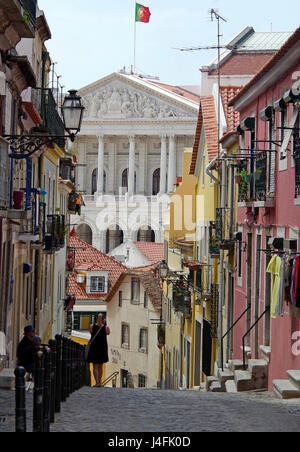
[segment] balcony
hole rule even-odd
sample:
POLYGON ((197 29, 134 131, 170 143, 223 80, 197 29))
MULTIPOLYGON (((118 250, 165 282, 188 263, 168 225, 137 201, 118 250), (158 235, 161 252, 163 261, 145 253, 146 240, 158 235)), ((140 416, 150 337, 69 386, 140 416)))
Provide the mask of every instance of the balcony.
POLYGON ((1 50, 6 51, 15 48, 16 44, 23 38, 34 38, 35 34, 37 0, 0 0, 0 12, 1 10, 0 19, 0 44, 1 50))
POLYGON ((47 254, 53 254, 58 251, 65 246, 65 215, 47 215, 46 231, 44 237, 44 246, 45 244, 44 252, 47 254))
POLYGON ((32 88, 32 101, 34 105, 41 117, 43 121, 43 125, 47 128, 49 135, 54 135, 63 138, 58 138, 56 143, 59 147, 64 148, 65 146, 65 138, 64 140, 65 131, 63 122, 59 114, 56 102, 51 89, 37 88, 32 88))
POLYGON ((26 191, 24 189, 25 195, 23 198, 21 195, 21 191, 14 192, 14 203, 13 207, 18 207, 15 209, 9 211, 8 216, 13 212, 21 212, 21 225, 19 235, 19 240, 25 242, 30 241, 35 242, 39 240, 40 228, 40 215, 39 202, 40 190, 31 187, 30 194, 30 204, 28 204, 28 193, 26 197, 26 191))

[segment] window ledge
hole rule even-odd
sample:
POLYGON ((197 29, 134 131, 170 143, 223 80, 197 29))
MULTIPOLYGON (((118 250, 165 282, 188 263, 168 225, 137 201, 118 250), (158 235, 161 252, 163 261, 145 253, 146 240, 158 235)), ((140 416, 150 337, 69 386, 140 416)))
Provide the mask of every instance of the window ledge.
POLYGON ((298 197, 299 198, 295 198, 294 201, 294 205, 299 206, 300 204, 300 198, 298 197))
POLYGON ((266 200, 260 201, 255 201, 254 203, 254 207, 271 208, 275 207, 275 199, 270 199, 266 200))

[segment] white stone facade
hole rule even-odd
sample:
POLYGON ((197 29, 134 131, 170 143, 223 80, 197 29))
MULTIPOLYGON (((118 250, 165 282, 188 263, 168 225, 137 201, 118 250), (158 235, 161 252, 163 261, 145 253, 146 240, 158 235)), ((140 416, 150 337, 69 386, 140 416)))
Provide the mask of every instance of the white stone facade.
MULTIPOLYGON (((78 225, 87 225, 90 233, 89 242, 104 252, 109 252, 125 240, 163 241, 163 224, 169 201, 169 193, 173 192, 177 177, 182 175, 182 156, 184 148, 191 147, 193 143, 199 107, 198 103, 137 76, 115 73, 79 91, 86 108, 82 129, 76 140, 76 151, 78 163, 77 176, 78 185, 77 189, 85 194, 84 199, 85 203, 80 216, 73 216, 70 223, 78 225)), ((76 232, 80 235, 81 227, 76 232)))

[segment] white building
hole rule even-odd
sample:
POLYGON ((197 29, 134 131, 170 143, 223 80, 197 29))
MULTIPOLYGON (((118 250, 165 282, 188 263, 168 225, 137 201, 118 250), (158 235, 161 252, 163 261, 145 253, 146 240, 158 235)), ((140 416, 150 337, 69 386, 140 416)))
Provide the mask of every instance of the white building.
POLYGON ((86 109, 82 129, 76 140, 76 152, 78 163, 77 174, 78 190, 84 193, 85 206, 81 209, 81 216, 72 217, 71 223, 78 225, 76 229, 77 235, 102 251, 107 253, 128 240, 136 241, 163 242, 163 220, 168 207, 169 193, 173 192, 176 181, 182 174, 182 156, 184 148, 191 147, 193 143, 199 106, 199 97, 186 89, 162 84, 144 79, 136 75, 129 75, 122 73, 114 73, 80 90, 86 109))

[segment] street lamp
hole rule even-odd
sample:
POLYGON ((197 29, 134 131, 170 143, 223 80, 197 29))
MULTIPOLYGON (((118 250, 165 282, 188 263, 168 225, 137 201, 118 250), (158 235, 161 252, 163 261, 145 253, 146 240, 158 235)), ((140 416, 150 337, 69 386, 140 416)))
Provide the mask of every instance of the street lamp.
POLYGON ((84 111, 85 107, 81 104, 81 97, 77 95, 77 90, 69 90, 69 95, 65 96, 64 102, 61 108, 63 121, 65 129, 68 133, 72 142, 74 141, 75 137, 80 130, 84 111))
POLYGON ((85 108, 82 104, 81 99, 76 90, 70 90, 69 95, 65 96, 64 102, 61 108, 64 128, 68 135, 53 135, 48 129, 43 126, 39 126, 32 129, 30 134, 26 135, 25 134, 19 135, 2 135, 10 144, 11 152, 9 156, 14 159, 25 159, 41 149, 44 145, 51 144, 59 140, 63 140, 70 139, 73 143, 76 135, 80 132, 83 114, 85 108))
POLYGON ((161 279, 166 279, 168 276, 168 265, 166 261, 167 260, 162 260, 160 264, 159 265, 159 275, 161 279))

